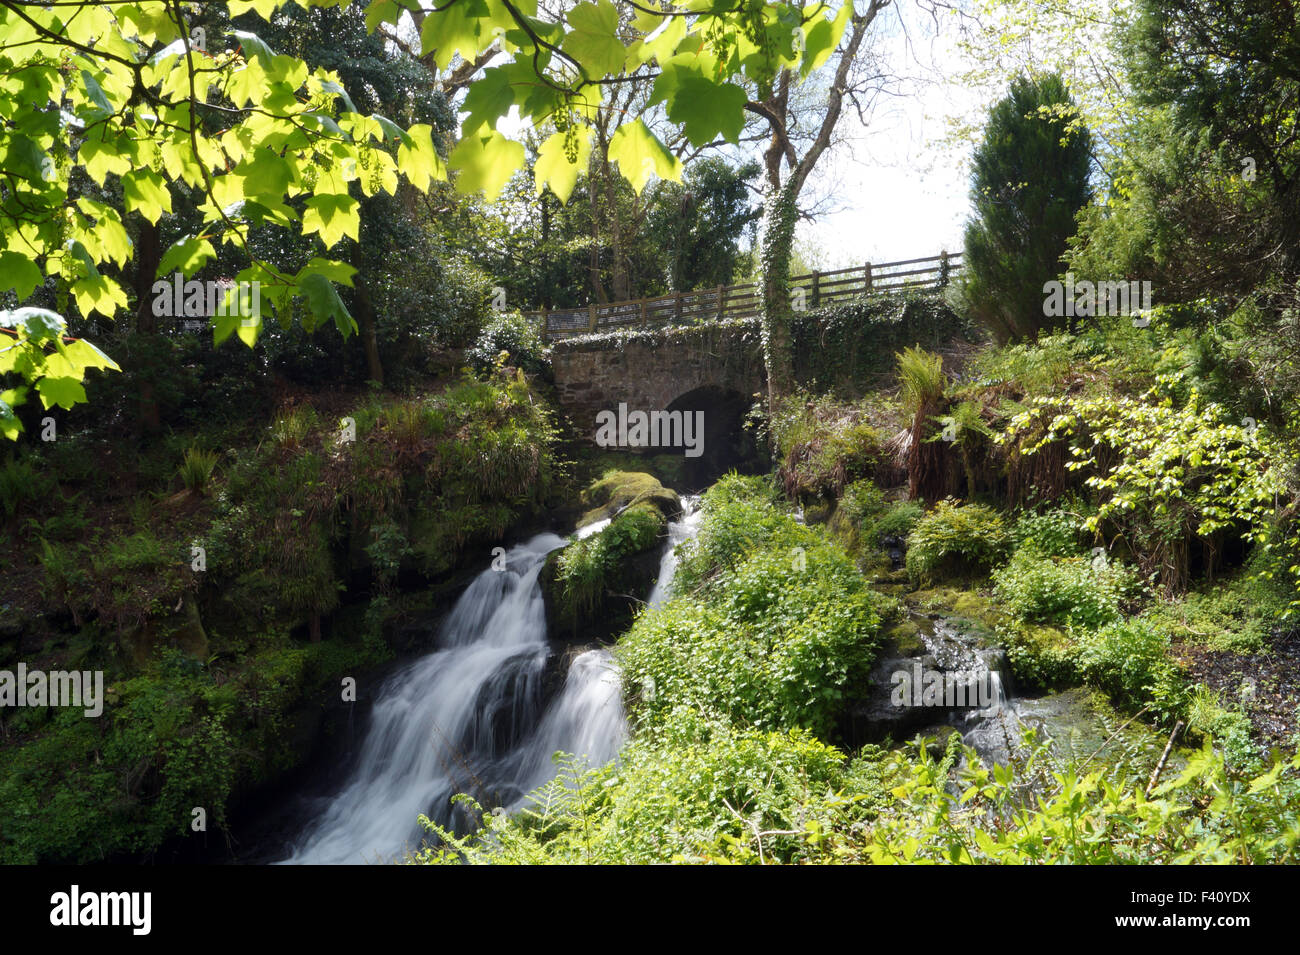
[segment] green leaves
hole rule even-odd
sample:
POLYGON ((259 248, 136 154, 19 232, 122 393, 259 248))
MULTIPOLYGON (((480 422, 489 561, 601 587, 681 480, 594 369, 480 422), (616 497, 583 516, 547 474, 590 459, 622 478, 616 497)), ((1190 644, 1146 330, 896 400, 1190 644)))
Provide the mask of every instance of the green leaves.
POLYGON ((730 142, 737 142, 744 124, 744 107, 749 97, 744 89, 732 83, 719 83, 710 79, 696 66, 694 57, 685 54, 666 64, 654 87, 651 105, 668 99, 668 118, 681 125, 688 139, 696 145, 705 145, 720 136, 730 142))
POLYGON ((676 181, 681 181, 682 169, 681 161, 669 152, 649 130, 641 118, 618 128, 610 139, 609 160, 618 163, 621 174, 627 178, 637 192, 642 191, 652 175, 676 181))
POLYGON ((43 280, 39 269, 30 257, 15 251, 0 252, 0 291, 12 288, 20 301, 25 300, 43 280))
POLYGON ((570 162, 565 150, 566 133, 554 133, 541 145, 535 168, 536 191, 539 195, 549 186, 562 203, 567 203, 575 186, 580 171, 586 169, 591 149, 589 130, 577 138, 578 149, 574 162, 570 162))
POLYGON ((130 171, 121 177, 125 212, 137 211, 151 222, 156 223, 163 212, 172 212, 171 196, 162 177, 148 169, 130 171))
POLYGON ((302 219, 303 234, 318 233, 326 248, 333 246, 345 235, 357 240, 360 226, 359 201, 346 194, 318 194, 307 199, 302 219))
POLYGON ((591 78, 617 75, 622 71, 627 51, 618 37, 618 11, 609 0, 598 0, 594 3, 586 2, 577 4, 568 14, 569 31, 565 37, 562 49, 576 60, 591 78))
POLYGON ((464 137, 449 156, 449 165, 460 173, 457 186, 462 192, 471 193, 483 191, 489 201, 496 198, 515 171, 522 167, 525 156, 523 145, 508 139, 494 129, 485 133, 478 133, 464 137))

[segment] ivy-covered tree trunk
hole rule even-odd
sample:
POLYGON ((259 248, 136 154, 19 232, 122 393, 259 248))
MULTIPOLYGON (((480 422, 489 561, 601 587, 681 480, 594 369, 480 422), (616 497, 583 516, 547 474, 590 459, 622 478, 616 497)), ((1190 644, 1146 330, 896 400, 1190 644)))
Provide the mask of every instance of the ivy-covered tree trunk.
POLYGON ((761 243, 762 295, 761 321, 764 356, 768 380, 769 411, 773 410, 780 399, 794 390, 793 349, 791 328, 792 314, 789 286, 789 270, 796 218, 796 199, 798 183, 793 177, 783 185, 768 191, 761 243))

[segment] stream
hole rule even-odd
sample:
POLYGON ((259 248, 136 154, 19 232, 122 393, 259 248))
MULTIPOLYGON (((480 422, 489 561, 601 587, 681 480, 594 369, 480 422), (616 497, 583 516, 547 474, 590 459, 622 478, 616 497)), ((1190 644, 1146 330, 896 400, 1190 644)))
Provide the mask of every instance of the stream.
MULTIPOLYGON (((506 552, 503 568, 483 571, 465 590, 440 628, 434 650, 397 670, 381 686, 349 777, 337 794, 311 801, 306 810, 310 821, 291 841, 283 864, 340 864, 390 861, 419 846, 425 836, 416 821, 421 813, 455 831, 468 832, 474 821, 450 799, 466 792, 486 807, 522 808, 530 792, 556 776, 555 752, 573 753, 593 767, 614 760, 626 734, 619 679, 607 649, 589 649, 571 656, 560 692, 546 700, 547 659, 555 652, 547 638, 544 605, 538 577, 548 554, 568 542, 557 535, 544 532, 506 552)), ((699 517, 690 498, 682 521, 669 524, 669 538, 649 604, 664 600, 676 567, 675 546, 695 533, 699 517)), ((579 529, 579 539, 601 531, 610 522, 606 519, 579 529)))
MULTIPOLYGON (((421 813, 462 834, 474 826, 474 817, 451 799, 466 792, 485 808, 517 810, 527 804, 529 793, 556 776, 555 753, 572 753, 592 767, 614 760, 627 734, 619 680, 610 652, 602 648, 571 651, 549 641, 539 575, 548 554, 568 542, 556 534, 542 533, 506 552, 503 567, 483 571, 465 590, 439 629, 434 650, 392 672, 376 692, 374 706, 346 779, 332 794, 304 800, 303 816, 308 819, 275 858, 286 864, 339 864, 392 861, 419 847, 427 837, 416 821, 421 813), (565 675, 561 688, 553 687, 557 651, 565 675)), ((1024 726, 1036 726, 1062 751, 1105 745, 1110 714, 1083 690, 1024 699, 1015 695, 1004 651, 986 646, 945 619, 912 614, 919 640, 905 648, 885 649, 872 670, 869 695, 848 713, 847 735, 861 741, 906 740, 920 733, 943 738, 955 728, 986 764, 1006 763, 1018 748, 1024 726), (943 697, 923 701, 920 685, 925 672, 965 674, 970 697, 951 706, 943 697)), ((669 537, 647 605, 658 606, 669 596, 678 561, 676 547, 697 535, 701 516, 697 497, 685 497, 682 518, 669 524, 669 537)), ((576 537, 588 537, 609 525, 607 520, 581 527, 576 537)), ((1138 742, 1144 748, 1159 748, 1155 738, 1138 742)))

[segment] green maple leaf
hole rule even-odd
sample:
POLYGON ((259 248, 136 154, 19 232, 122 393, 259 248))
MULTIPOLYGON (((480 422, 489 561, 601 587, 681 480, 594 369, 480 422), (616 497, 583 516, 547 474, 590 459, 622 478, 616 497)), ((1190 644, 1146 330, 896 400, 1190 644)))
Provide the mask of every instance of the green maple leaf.
POLYGON ((304 235, 314 232, 319 234, 326 248, 331 247, 346 235, 355 240, 358 236, 360 221, 358 200, 344 193, 322 193, 306 199, 302 222, 302 231, 304 235))
POLYGON ((622 72, 627 51, 618 38, 618 11, 609 0, 598 0, 594 3, 580 3, 570 11, 567 18, 570 28, 562 46, 563 50, 579 62, 588 75, 593 78, 616 75, 622 72))
POLYGON ((449 165, 458 171, 457 188, 468 195, 482 190, 490 202, 498 196, 513 173, 523 165, 525 154, 522 144, 508 139, 496 130, 485 133, 477 133, 464 137, 449 156, 449 165))
POLYGON ((683 164, 650 132, 641 119, 619 126, 611 138, 608 152, 610 160, 618 163, 621 174, 628 179, 638 193, 643 190, 651 175, 680 182, 683 164))

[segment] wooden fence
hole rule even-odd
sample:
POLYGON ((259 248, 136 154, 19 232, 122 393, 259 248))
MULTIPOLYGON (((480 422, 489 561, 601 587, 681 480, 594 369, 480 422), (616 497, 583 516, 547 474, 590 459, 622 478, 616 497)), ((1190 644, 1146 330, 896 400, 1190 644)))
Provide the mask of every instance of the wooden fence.
MULTIPOLYGON (((756 282, 741 284, 577 308, 527 311, 522 314, 537 323, 544 338, 553 340, 569 336, 623 328, 673 324, 696 324, 709 321, 757 317, 762 295, 756 282)), ((888 263, 867 263, 858 267, 794 276, 789 282, 797 308, 814 308, 872 293, 941 288, 960 267, 961 252, 944 252, 935 256, 888 263)))

